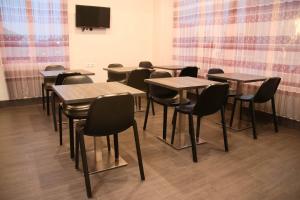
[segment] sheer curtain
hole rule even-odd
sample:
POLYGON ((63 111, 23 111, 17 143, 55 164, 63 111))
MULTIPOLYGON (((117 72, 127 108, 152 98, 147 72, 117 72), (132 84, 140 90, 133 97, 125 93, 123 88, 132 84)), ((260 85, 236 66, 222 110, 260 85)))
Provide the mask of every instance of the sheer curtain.
MULTIPOLYGON (((173 58, 177 64, 186 65, 199 65, 202 77, 206 75, 208 69, 214 67, 219 67, 223 68, 225 72, 237 72, 270 76, 278 76, 283 78, 276 96, 278 113, 283 116, 300 121, 300 21, 300 1, 294 0, 278 0, 260 1, 228 0, 224 1, 214 0, 176 0, 174 4, 174 19, 173 58)), ((257 84, 246 84, 244 88, 245 92, 254 92, 257 84)), ((265 104, 258 107, 260 109, 266 111, 270 111, 270 104, 265 104)))
POLYGON ((69 45, 68 30, 67 0, 0 0, 0 42, 1 58, 10 99, 17 99, 39 97, 41 93, 41 79, 38 72, 46 67, 45 66, 52 64, 60 64, 68 68, 69 59, 68 48, 69 45))

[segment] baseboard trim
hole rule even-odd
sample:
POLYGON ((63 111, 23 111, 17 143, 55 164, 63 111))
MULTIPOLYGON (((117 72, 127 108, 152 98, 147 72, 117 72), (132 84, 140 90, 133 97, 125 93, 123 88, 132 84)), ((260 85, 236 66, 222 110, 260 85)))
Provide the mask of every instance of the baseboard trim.
POLYGON ((16 106, 22 106, 31 105, 40 104, 42 103, 42 99, 41 97, 37 97, 38 98, 17 99, 19 100, 8 100, 0 101, 0 108, 16 106))

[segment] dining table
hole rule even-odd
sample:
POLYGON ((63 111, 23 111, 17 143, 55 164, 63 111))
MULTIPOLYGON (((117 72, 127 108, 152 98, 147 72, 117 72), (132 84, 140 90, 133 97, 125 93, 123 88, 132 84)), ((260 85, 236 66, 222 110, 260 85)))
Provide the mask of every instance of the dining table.
MULTIPOLYGON (((236 82, 236 94, 238 95, 242 95, 243 93, 243 85, 246 83, 263 81, 267 79, 269 77, 258 75, 242 73, 238 73, 236 72, 234 73, 229 73, 211 74, 207 74, 207 77, 210 78, 215 78, 229 81, 233 81, 236 82)), ((229 124, 229 120, 227 118, 226 121, 227 127, 235 131, 240 131, 251 128, 251 126, 249 122, 241 119, 241 112, 239 112, 239 119, 241 120, 235 120, 236 122, 231 126, 227 125, 229 124)), ((240 107, 242 108, 242 100, 241 103, 240 107)))
MULTIPOLYGON (((218 82, 213 81, 201 78, 187 77, 168 77, 166 78, 159 78, 145 79, 146 83, 155 85, 170 89, 178 92, 179 98, 182 103, 185 98, 188 90, 192 90, 206 87, 214 84, 218 84, 218 82)), ((159 136, 158 137, 160 140, 173 147, 174 149, 179 150, 186 148, 191 146, 189 135, 186 129, 186 123, 187 119, 186 118, 183 114, 179 114, 178 128, 175 135, 174 143, 172 145, 170 140, 168 137, 166 140, 159 136)), ((197 144, 201 144, 205 142, 204 140, 200 138, 197 142, 197 144)))
MULTIPOLYGON (((52 85, 53 90, 63 103, 67 105, 81 103, 87 103, 91 102, 99 96, 110 95, 114 95, 128 93, 134 96, 144 96, 145 92, 139 90, 128 86, 118 82, 101 82, 97 83, 80 84, 64 85, 52 85)), ((94 150, 88 153, 89 168, 92 173, 96 172, 103 171, 110 169, 127 165, 127 162, 121 157, 115 162, 113 150, 107 151, 97 149, 95 144, 94 146, 94 150)), ((72 159, 74 156, 74 135, 70 134, 69 138, 70 146, 70 155, 72 159)))
POLYGON ((180 71, 185 68, 186 68, 186 66, 180 65, 154 65, 156 66, 151 66, 156 69, 160 69, 172 71, 172 75, 175 77, 176 75, 177 77, 179 73, 177 72, 180 71))

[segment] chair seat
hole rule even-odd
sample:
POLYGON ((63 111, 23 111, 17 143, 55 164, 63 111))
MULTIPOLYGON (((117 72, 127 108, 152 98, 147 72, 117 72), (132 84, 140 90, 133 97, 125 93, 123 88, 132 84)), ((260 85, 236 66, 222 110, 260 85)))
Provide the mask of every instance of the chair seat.
POLYGON ((68 105, 64 104, 62 105, 64 113, 69 117, 81 119, 83 119, 87 117, 90 104, 74 104, 68 105))
POLYGON ((242 95, 237 98, 243 101, 249 101, 253 99, 254 97, 254 95, 252 94, 248 95, 242 95))
POLYGON ((192 104, 185 105, 181 105, 176 107, 176 110, 179 112, 187 114, 193 113, 194 107, 195 107, 195 103, 190 103, 192 104))
POLYGON ((151 97, 155 102, 162 105, 171 106, 175 106, 189 104, 190 102, 190 100, 185 98, 182 101, 182 103, 180 103, 180 99, 178 97, 172 98, 161 98, 151 97))

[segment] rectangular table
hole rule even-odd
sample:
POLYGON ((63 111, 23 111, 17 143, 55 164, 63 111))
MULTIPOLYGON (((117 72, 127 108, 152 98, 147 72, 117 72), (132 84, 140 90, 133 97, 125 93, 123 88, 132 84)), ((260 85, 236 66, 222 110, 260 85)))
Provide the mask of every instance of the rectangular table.
MULTIPOLYGON (((241 73, 225 73, 221 74, 207 74, 207 77, 215 78, 220 79, 232 81, 237 81, 236 92, 237 95, 241 95, 242 93, 243 84, 245 83, 254 82, 263 81, 267 79, 267 77, 258 75, 247 74, 241 73)), ((239 131, 247 129, 252 127, 247 123, 245 123, 241 120, 239 120, 235 120, 239 123, 233 125, 232 127, 228 126, 230 128, 236 131, 239 131)), ((242 114, 239 113, 240 116, 241 115, 242 114)), ((241 116, 240 117, 240 119, 241 119, 241 116)))
MULTIPOLYGON (((162 78, 146 79, 145 81, 146 83, 155 85, 167 88, 178 92, 180 99, 181 103, 185 96, 184 92, 189 89, 203 88, 208 86, 211 85, 219 83, 217 82, 204 79, 189 77, 170 77, 168 78, 162 78)), ((173 145, 167 140, 168 141, 162 140, 165 142, 170 145, 174 148, 178 150, 191 146, 190 144, 190 140, 188 134, 184 133, 183 132, 184 121, 183 116, 182 114, 179 114, 179 119, 178 130, 175 136, 174 144, 173 145)), ((200 139, 198 144, 204 143, 200 139)))
POLYGON ((184 69, 186 66, 176 65, 167 65, 163 66, 164 65, 160 66, 151 66, 154 68, 160 69, 169 70, 173 72, 173 76, 177 76, 177 71, 184 69))
POLYGON ((59 74, 66 72, 77 72, 82 74, 83 75, 94 75, 96 74, 87 70, 81 69, 74 69, 72 70, 63 70, 47 71, 43 71, 45 70, 40 71, 40 73, 44 79, 51 78, 56 78, 58 75, 59 74))
MULTIPOLYGON (((103 83, 80 84, 68 85, 52 85, 53 89, 56 94, 65 104, 84 103, 91 102, 99 96, 103 95, 107 95, 129 93, 135 96, 140 96, 145 95, 145 92, 136 89, 120 83, 116 82, 105 82, 103 83)), ((119 162, 115 163, 114 155, 112 151, 105 155, 101 153, 97 152, 93 155, 96 155, 97 159, 103 162, 108 162, 104 164, 100 164, 94 161, 91 166, 91 171, 101 171, 109 169, 126 165, 127 164, 120 156, 119 162)), ((70 133, 70 151, 71 155, 74 155, 74 136, 70 133)))

